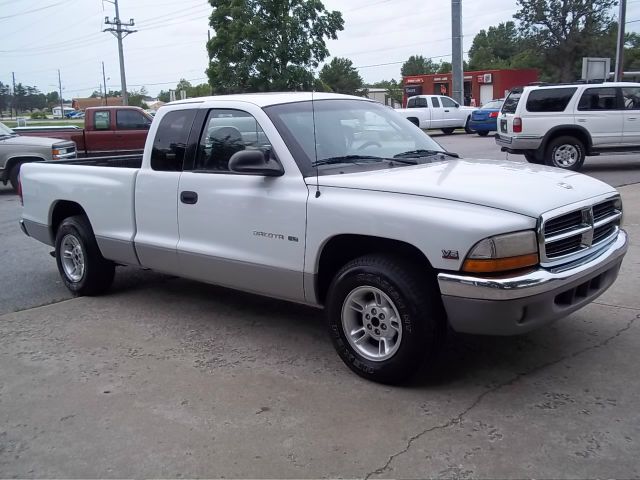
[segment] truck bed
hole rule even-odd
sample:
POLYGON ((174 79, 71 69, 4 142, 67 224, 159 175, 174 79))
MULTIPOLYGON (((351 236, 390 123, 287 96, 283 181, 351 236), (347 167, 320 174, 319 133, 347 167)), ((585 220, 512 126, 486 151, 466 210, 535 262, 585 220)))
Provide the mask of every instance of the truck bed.
POLYGON ((40 162, 47 164, 59 164, 81 166, 106 167, 117 168, 129 168, 140 169, 142 164, 142 154, 133 154, 131 155, 103 156, 89 157, 60 161, 54 161, 40 162))

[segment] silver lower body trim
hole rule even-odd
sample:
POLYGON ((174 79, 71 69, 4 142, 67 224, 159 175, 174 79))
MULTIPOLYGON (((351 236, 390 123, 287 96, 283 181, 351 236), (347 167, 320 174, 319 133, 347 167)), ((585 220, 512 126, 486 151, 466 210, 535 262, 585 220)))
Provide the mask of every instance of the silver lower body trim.
POLYGON ((504 147, 510 150, 537 150, 542 143, 544 137, 531 137, 513 136, 509 136, 498 133, 495 138, 496 144, 501 147, 504 147))
POLYGON ((47 245, 52 246, 54 245, 54 241, 51 235, 50 229, 48 225, 40 224, 40 223, 25 219, 21 219, 20 222, 22 231, 27 235, 47 245))
POLYGON ((593 301, 614 283, 628 246, 628 237, 621 229, 615 240, 595 256, 584 258, 578 262, 553 269, 538 269, 522 275, 498 278, 482 278, 456 274, 440 273, 438 279, 444 305, 451 325, 456 331, 475 334, 508 335, 523 333, 568 315, 593 301))

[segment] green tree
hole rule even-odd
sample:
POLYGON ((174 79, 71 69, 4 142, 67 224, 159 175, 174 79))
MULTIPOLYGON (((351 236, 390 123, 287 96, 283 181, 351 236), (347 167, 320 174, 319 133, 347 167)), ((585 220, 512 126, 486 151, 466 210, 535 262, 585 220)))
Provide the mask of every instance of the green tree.
POLYGON ((636 33, 627 33, 626 38, 624 60, 624 71, 640 71, 640 34, 636 33))
POLYGON ((11 89, 8 84, 4 84, 0 81, 0 116, 5 111, 9 110, 11 102, 11 89))
POLYGON ((420 55, 415 56, 413 55, 401 66, 401 75, 404 77, 413 75, 432 74, 437 72, 438 66, 432 59, 424 57, 420 55))
POLYGON ((334 57, 331 62, 323 66, 318 77, 325 85, 329 87, 331 92, 355 95, 363 86, 363 80, 354 66, 351 60, 344 58, 334 57))
POLYGON ((337 31, 343 30, 344 22, 340 12, 326 10, 321 0, 210 0, 213 11, 210 17, 210 24, 216 35, 206 44, 211 61, 207 70, 210 85, 217 94, 226 93, 310 89, 314 84, 313 70, 330 55, 324 39, 337 39, 337 31))
POLYGON ((477 70, 510 68, 513 58, 525 49, 525 42, 519 35, 516 25, 512 20, 505 23, 500 23, 497 27, 493 26, 486 30, 482 30, 475 36, 471 47, 469 51, 469 65, 471 70, 477 70))
POLYGON ((526 0, 518 0, 519 9, 514 16, 520 23, 520 32, 541 55, 547 75, 554 81, 572 81, 578 79, 583 57, 597 55, 599 51, 608 50, 602 43, 610 44, 613 23, 611 15, 612 7, 618 2, 615 0, 526 0))
POLYGON ((442 61, 438 67, 437 72, 435 72, 439 74, 443 74, 450 73, 452 70, 452 65, 450 62, 442 61))

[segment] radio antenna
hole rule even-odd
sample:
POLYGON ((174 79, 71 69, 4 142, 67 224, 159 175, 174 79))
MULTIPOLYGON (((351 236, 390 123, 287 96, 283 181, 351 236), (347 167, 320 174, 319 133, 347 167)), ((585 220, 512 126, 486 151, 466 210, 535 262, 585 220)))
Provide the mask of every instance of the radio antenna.
POLYGON ((311 99, 313 127, 314 149, 315 159, 315 163, 314 161, 316 172, 316 191, 315 196, 317 199, 320 195, 319 185, 319 181, 318 164, 317 166, 318 158, 317 148, 316 125, 315 111, 314 100, 314 89, 311 92, 311 99))

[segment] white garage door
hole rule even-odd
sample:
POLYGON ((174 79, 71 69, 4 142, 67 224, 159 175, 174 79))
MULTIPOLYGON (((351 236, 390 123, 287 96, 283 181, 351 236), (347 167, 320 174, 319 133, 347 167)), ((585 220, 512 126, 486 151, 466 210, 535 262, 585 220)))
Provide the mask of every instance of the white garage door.
POLYGON ((483 105, 488 102, 494 99, 493 96, 493 85, 487 84, 480 86, 480 104, 483 105))

